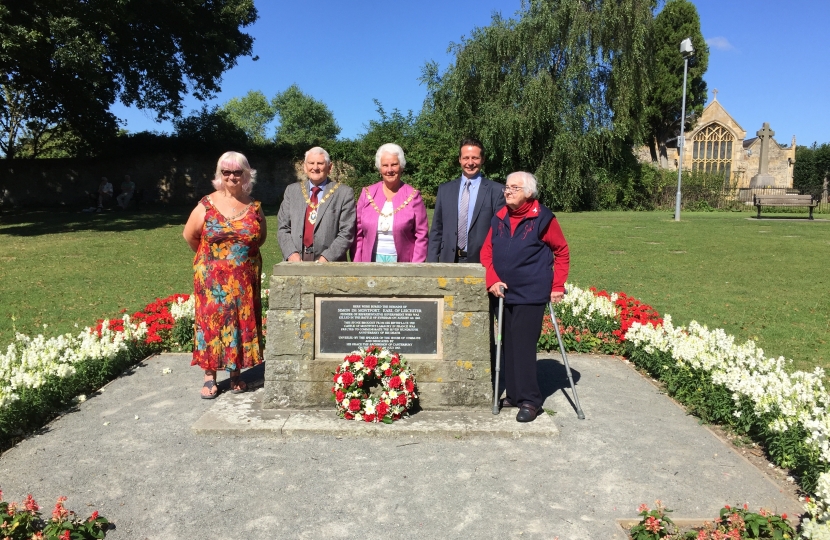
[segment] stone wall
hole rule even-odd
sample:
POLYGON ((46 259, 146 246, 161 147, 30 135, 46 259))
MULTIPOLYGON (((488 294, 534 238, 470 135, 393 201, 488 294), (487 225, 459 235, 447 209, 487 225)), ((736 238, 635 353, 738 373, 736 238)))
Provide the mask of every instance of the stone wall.
POLYGON ((332 372, 343 359, 315 358, 315 300, 317 296, 341 297, 435 298, 443 300, 443 320, 439 322, 443 349, 439 359, 407 359, 416 374, 421 408, 433 410, 490 406, 491 400, 489 300, 484 287, 484 268, 477 264, 280 263, 275 265, 271 279, 267 329, 264 408, 334 408, 331 398, 332 372))
MULTIPOLYGON (((203 196, 214 190, 211 184, 218 155, 153 155, 126 159, 112 158, 78 159, 38 159, 0 160, 0 207, 62 207, 79 209, 90 205, 90 194, 95 195, 102 175, 109 179, 117 194, 124 175, 129 174, 142 194, 143 202, 167 204, 194 204, 203 196)), ((277 204, 286 186, 298 180, 301 169, 290 159, 248 155, 251 166, 259 171, 253 193, 254 198, 266 204, 277 204)))

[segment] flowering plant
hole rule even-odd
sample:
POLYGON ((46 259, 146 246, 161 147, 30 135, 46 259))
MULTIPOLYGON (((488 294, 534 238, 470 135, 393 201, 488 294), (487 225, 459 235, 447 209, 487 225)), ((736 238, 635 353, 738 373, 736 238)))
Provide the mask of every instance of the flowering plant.
POLYGON ((629 530, 632 540, 658 540, 664 538, 670 538, 676 531, 673 521, 665 515, 672 511, 666 508, 659 499, 656 502, 656 508, 650 510, 647 505, 643 504, 638 508, 639 514, 642 518, 640 522, 629 530))
POLYGON ((390 423, 406 415, 416 399, 414 374, 409 369, 405 360, 397 354, 378 346, 370 346, 346 356, 343 361, 334 371, 332 392, 336 404, 338 416, 350 420, 390 423), (379 385, 383 388, 378 396, 368 395, 371 388, 379 385))
POLYGON ((8 503, 2 500, 2 491, 0 491, 0 534, 4 540, 28 540, 32 539, 41 540, 77 540, 100 539, 104 538, 110 522, 96 511, 86 519, 80 519, 75 512, 66 509, 64 505, 66 497, 59 497, 52 512, 51 519, 44 520, 39 511, 40 507, 30 493, 21 503, 8 503))

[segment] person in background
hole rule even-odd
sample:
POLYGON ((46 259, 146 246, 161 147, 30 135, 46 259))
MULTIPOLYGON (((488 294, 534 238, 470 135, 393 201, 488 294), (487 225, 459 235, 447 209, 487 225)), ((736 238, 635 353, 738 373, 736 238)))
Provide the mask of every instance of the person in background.
POLYGON ((124 180, 121 184, 120 188, 121 192, 116 198, 118 204, 121 209, 126 209, 128 205, 134 194, 135 189, 135 185, 132 181, 130 175, 125 175, 124 180))
POLYGON ((502 401, 502 407, 519 407, 516 419, 520 422, 532 422, 542 411, 543 400, 537 379, 536 352, 546 303, 562 301, 569 269, 569 248, 554 214, 537 200, 538 193, 536 177, 526 172, 514 172, 507 177, 505 189, 506 205, 491 218, 491 227, 481 251, 481 261, 486 270, 486 288, 493 297, 504 298, 503 324, 504 376, 507 394, 502 401))
POLYGON ((217 371, 223 369, 229 372, 231 393, 245 392, 248 386, 241 378, 241 369, 253 367, 263 361, 262 311, 260 294, 262 261, 260 250, 266 238, 266 221, 258 202, 253 200, 250 194, 257 175, 244 155, 234 152, 225 152, 218 161, 213 182, 216 191, 203 198, 192 212, 184 228, 183 236, 196 255, 193 262, 194 272, 195 318, 194 349, 191 365, 197 365, 204 370, 204 382, 201 392, 202 399, 214 399, 219 392, 216 382, 217 371))
POLYGON ((339 182, 333 182, 328 177, 332 164, 328 152, 320 147, 313 147, 305 153, 304 168, 307 179, 288 186, 278 212, 278 242, 284 259, 289 262, 312 261, 320 262, 345 261, 354 239, 355 223, 355 202, 352 188, 339 182))
POLYGON ((388 143, 381 146, 376 152, 375 163, 382 181, 362 189, 356 207, 356 233, 352 253, 352 262, 424 262, 427 256, 428 234, 427 212, 419 191, 401 180, 406 161, 402 148, 398 144, 388 143))
POLYGON ((113 195, 113 187, 106 177, 102 177, 98 189, 98 203, 97 212, 103 212, 104 203, 110 201, 113 195))
POLYGON ((491 217, 506 204, 502 185, 487 179, 480 174, 485 157, 482 143, 474 138, 466 138, 461 143, 459 151, 459 161, 462 171, 462 177, 443 183, 438 189, 430 234, 427 261, 447 263, 479 263, 481 247, 489 230, 491 217))

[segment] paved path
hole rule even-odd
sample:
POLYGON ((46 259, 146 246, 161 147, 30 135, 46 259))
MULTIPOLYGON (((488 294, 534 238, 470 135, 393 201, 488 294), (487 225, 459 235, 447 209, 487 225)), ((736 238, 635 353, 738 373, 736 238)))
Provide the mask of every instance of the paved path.
POLYGON ((167 354, 152 358, 34 436, 0 456, 0 485, 8 501, 32 492, 48 514, 57 495, 68 495, 68 507, 86 515, 96 508, 118 526, 107 539, 458 538, 623 539, 615 520, 636 517, 636 506, 662 498, 678 518, 712 518, 723 504, 745 503, 797 514, 802 508, 758 470, 684 412, 627 364, 615 358, 578 355, 570 357, 586 419, 579 420, 559 387, 565 382, 563 367, 554 359, 541 359, 539 365, 548 397, 544 407, 554 409, 558 435, 547 438, 454 437, 439 439, 411 434, 393 438, 323 434, 282 436, 242 430, 231 435, 201 434, 192 428, 202 416, 234 397, 227 393, 214 402, 197 398, 202 374, 182 355, 167 354))

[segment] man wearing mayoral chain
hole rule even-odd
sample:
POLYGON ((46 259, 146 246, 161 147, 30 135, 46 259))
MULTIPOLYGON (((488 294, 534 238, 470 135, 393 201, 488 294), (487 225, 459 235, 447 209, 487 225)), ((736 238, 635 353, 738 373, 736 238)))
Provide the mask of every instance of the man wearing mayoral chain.
POLYGON ((289 262, 312 261, 320 262, 345 261, 347 252, 354 240, 356 215, 353 189, 346 185, 330 180, 328 176, 332 166, 328 152, 319 146, 306 151, 304 163, 306 179, 287 187, 278 214, 278 240, 284 259, 289 262))

